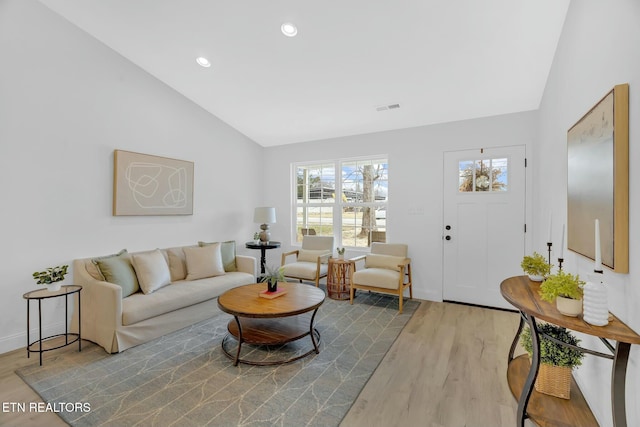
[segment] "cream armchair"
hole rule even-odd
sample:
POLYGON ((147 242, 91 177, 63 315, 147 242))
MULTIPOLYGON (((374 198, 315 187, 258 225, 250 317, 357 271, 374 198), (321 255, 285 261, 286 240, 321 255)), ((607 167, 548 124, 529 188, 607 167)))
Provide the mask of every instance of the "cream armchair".
POLYGON ((364 268, 358 271, 351 270, 350 285, 350 301, 352 305, 356 289, 399 295, 399 313, 403 312, 403 294, 406 288, 409 288, 409 297, 412 298, 412 282, 410 258, 407 258, 408 246, 404 244, 371 243, 371 254, 351 259, 356 262, 364 259, 365 263, 364 268))
POLYGON ((320 278, 327 276, 328 265, 328 259, 332 256, 334 238, 329 236, 304 235, 301 249, 282 254, 281 264, 283 271, 285 277, 297 279, 301 282, 305 280, 314 282, 316 287, 318 287, 320 278), (289 257, 295 255, 295 261, 289 257), (290 262, 286 263, 288 257, 290 262))

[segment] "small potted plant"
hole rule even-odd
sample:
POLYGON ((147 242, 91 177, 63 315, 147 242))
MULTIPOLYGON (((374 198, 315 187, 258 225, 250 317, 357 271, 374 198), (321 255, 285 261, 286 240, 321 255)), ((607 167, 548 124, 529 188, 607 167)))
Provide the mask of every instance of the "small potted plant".
POLYGON ((260 243, 260 234, 257 232, 255 232, 253 236, 253 240, 256 245, 260 243))
POLYGON ((345 248, 343 246, 342 248, 338 247, 336 249, 338 254, 338 258, 340 259, 344 259, 345 248))
MULTIPOLYGON (((535 385, 537 391, 543 393, 566 399, 570 399, 571 370, 575 367, 580 365, 585 354, 573 348, 567 347, 550 340, 546 336, 571 345, 577 346, 581 341, 565 328, 552 324, 544 323, 537 326, 540 339, 540 368, 535 385)), ((529 328, 525 328, 521 334, 520 343, 531 358, 532 350, 531 332, 529 328)))
POLYGON ((63 265, 61 266, 51 267, 41 272, 34 272, 32 276, 37 282, 37 284, 42 284, 46 286, 49 291, 58 291, 61 287, 61 283, 67 273, 68 265, 63 265))
POLYGON ((272 267, 266 266, 266 272, 259 276, 261 282, 266 282, 268 287, 268 292, 276 292, 278 282, 285 282, 283 267, 272 267))
POLYGON ((549 274, 551 270, 552 265, 548 264, 544 256, 536 252, 534 252, 532 256, 524 256, 521 263, 521 267, 526 274, 528 275, 530 280, 540 282, 544 280, 545 276, 549 274))
POLYGON ((582 302, 584 281, 580 280, 579 276, 570 274, 560 270, 556 274, 548 276, 546 280, 541 284, 539 292, 541 299, 553 303, 555 299, 557 310, 564 315, 575 317, 582 312, 582 302))

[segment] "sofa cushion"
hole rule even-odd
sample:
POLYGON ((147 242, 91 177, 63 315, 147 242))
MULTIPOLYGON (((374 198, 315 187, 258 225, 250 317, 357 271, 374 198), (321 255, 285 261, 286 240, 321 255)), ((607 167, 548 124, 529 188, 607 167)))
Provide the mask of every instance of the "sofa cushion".
POLYGON ((184 247, 187 270, 186 280, 195 280, 204 278, 217 276, 225 274, 221 256, 220 243, 199 247, 184 247))
POLYGON ((177 281, 184 280, 187 274, 186 263, 185 255, 182 247, 175 247, 173 248, 169 248, 164 250, 167 255, 170 272, 171 282, 177 281))
POLYGON ((92 259, 92 261, 98 268, 104 280, 110 283, 116 284, 122 287, 122 297, 124 298, 139 291, 139 283, 135 272, 131 263, 130 256, 125 249, 116 254, 92 259))
POLYGON ((225 275, 197 280, 176 282, 162 288, 151 294, 136 293, 122 300, 122 324, 126 326, 195 304, 217 297, 227 290, 242 285, 254 283, 255 279, 251 274, 240 272, 232 272, 225 275))
POLYGON ((324 250, 299 249, 297 259, 297 261, 308 262, 312 262, 317 263, 317 258, 324 255, 330 254, 330 251, 324 250))
POLYGON ((144 294, 149 294, 159 289, 164 286, 170 284, 170 274, 169 267, 165 258, 160 249, 153 250, 155 251, 132 254, 131 259, 141 289, 144 294))
POLYGON ((404 263, 405 259, 404 257, 388 255, 368 254, 365 259, 365 268, 378 268, 394 270, 399 271, 398 265, 404 263))
POLYGON ((214 242, 209 243, 200 241, 198 242, 199 246, 204 246, 211 245, 216 243, 220 243, 221 250, 221 254, 223 265, 225 272, 229 272, 238 271, 236 261, 236 241, 214 242))

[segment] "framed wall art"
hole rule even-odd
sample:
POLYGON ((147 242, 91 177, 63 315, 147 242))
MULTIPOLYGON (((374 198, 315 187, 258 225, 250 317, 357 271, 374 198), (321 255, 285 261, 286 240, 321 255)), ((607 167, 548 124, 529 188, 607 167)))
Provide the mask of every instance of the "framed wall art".
POLYGON ((567 233, 568 249, 591 259, 595 259, 595 220, 599 219, 600 231, 602 264, 619 273, 628 273, 629 187, 629 87, 627 83, 616 86, 608 93, 573 126, 569 129, 567 138, 568 166, 567 196, 568 204, 568 228, 567 233))
POLYGON ((194 163, 186 161, 120 150, 114 150, 114 159, 113 216, 140 215, 193 215, 193 195, 194 163))

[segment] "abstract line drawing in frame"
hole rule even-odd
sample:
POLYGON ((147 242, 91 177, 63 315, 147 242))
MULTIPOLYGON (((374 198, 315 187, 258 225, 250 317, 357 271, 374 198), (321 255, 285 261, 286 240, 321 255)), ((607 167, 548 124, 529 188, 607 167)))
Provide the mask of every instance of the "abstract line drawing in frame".
POLYGON ((193 195, 194 163, 186 161, 121 150, 114 150, 113 216, 158 215, 193 215, 193 195))
POLYGON ((629 84, 621 84, 616 86, 606 95, 569 130, 567 136, 568 167, 567 188, 567 200, 568 226, 567 235, 568 249, 591 259, 595 259, 595 219, 599 220, 600 228, 602 264, 619 273, 628 273, 629 209, 629 84))

